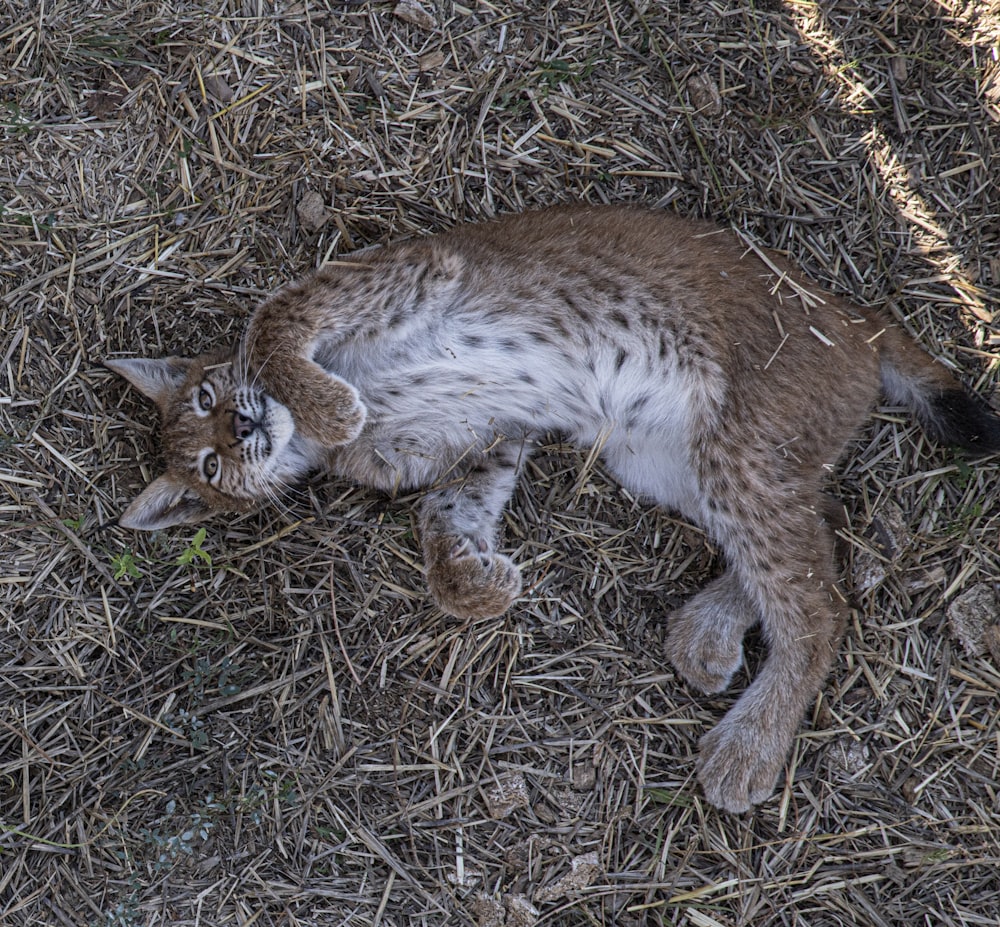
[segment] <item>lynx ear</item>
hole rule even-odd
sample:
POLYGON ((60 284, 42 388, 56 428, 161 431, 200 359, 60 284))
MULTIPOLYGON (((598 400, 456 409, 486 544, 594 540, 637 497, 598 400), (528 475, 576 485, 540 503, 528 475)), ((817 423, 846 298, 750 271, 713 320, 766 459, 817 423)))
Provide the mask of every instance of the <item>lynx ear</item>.
POLYGON ((152 482, 128 507, 118 520, 120 526, 135 530, 153 531, 177 525, 202 521, 210 515, 208 507, 192 490, 169 474, 165 474, 152 482))
POLYGON ((147 397, 160 404, 172 395, 175 390, 182 385, 187 375, 191 362, 185 358, 169 357, 162 359, 108 359, 103 362, 105 366, 122 376, 147 397))

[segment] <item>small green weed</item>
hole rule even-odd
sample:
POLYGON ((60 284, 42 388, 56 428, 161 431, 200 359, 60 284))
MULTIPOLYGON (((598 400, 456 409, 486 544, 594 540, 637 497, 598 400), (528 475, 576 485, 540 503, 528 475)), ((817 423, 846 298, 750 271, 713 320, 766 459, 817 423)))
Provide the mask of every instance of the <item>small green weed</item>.
POLYGON ((0 127, 8 137, 20 137, 31 134, 37 128, 37 123, 25 114, 17 102, 11 101, 5 101, 0 107, 0 127))
POLYGON ((144 842, 153 849, 157 856, 153 864, 154 871, 160 872, 173 867, 180 857, 194 857, 196 849, 207 841, 215 824, 214 818, 218 812, 225 812, 225 807, 210 795, 206 799, 201 810, 192 812, 180 826, 180 833, 174 833, 178 828, 177 822, 169 820, 175 816, 177 803, 172 799, 167 803, 165 815, 155 823, 154 828, 145 828, 141 832, 144 842))
POLYGON ((658 804, 662 804, 668 807, 690 807, 692 804, 692 799, 687 793, 661 788, 644 788, 644 793, 649 796, 652 801, 658 804))
POLYGON ((207 532, 205 528, 201 528, 196 533, 186 548, 178 557, 176 561, 176 565, 180 566, 193 564, 197 566, 203 563, 209 567, 212 567, 212 559, 210 554, 204 550, 202 546, 207 536, 207 532))
POLYGON ((134 553, 128 548, 112 556, 111 566, 113 571, 113 576, 116 581, 126 579, 130 581, 141 578, 142 574, 139 566, 139 562, 134 553))
MULTIPOLYGON (((145 923, 140 907, 139 901, 141 888, 141 884, 137 875, 133 873, 129 881, 129 893, 113 907, 105 912, 104 927, 137 927, 145 923)), ((90 924, 97 924, 93 920, 90 924)))
POLYGON ((176 713, 172 712, 165 714, 162 719, 163 723, 167 726, 179 737, 188 741, 192 749, 201 751, 207 749, 209 745, 209 735, 202 720, 193 713, 181 708, 176 713))
POLYGON ((183 677, 187 683, 188 691, 195 703, 203 702, 208 692, 216 692, 220 695, 226 697, 238 694, 243 689, 237 679, 241 668, 229 656, 225 657, 216 665, 206 656, 197 656, 193 666, 183 671, 183 677))

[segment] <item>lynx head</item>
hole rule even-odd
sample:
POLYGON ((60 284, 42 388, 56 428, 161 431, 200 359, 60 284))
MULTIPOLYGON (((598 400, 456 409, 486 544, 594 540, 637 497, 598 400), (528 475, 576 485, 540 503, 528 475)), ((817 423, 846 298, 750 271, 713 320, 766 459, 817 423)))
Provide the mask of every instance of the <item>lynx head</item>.
POLYGON ((133 501, 119 519, 121 526, 139 530, 155 530, 179 524, 200 521, 215 513, 249 511, 278 498, 288 485, 299 479, 317 464, 315 445, 296 434, 291 413, 242 374, 234 352, 202 355, 193 359, 118 359, 105 361, 106 366, 122 376, 159 406, 161 425, 161 438, 167 469, 133 501))

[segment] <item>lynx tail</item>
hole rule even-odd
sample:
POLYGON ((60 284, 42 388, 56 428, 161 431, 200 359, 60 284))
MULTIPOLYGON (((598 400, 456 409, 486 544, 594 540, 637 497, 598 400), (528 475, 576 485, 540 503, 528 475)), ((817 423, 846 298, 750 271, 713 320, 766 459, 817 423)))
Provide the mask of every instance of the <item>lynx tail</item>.
POLYGON ((944 365, 934 360, 913 343, 907 335, 894 327, 887 327, 878 340, 880 353, 883 389, 889 401, 909 407, 926 432, 941 443, 962 448, 978 454, 988 454, 1000 451, 1000 416, 979 396, 968 391, 944 365))

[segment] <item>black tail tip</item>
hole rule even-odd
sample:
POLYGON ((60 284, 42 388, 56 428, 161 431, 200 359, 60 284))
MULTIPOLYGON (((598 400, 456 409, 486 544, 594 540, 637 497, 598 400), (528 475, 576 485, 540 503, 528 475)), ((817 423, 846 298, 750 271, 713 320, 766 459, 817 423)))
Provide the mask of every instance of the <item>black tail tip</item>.
POLYGON ((978 454, 988 454, 1000 451, 1000 416, 979 397, 960 389, 941 391, 931 401, 930 429, 940 442, 965 449, 978 454))

